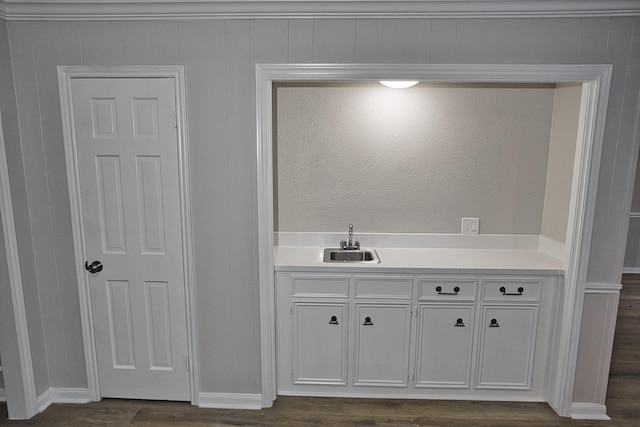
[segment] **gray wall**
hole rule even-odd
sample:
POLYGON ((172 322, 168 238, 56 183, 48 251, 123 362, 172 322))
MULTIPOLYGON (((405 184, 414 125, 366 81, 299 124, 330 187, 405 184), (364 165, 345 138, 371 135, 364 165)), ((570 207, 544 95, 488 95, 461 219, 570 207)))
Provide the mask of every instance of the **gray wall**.
POLYGON ((544 200, 550 133, 554 100, 554 86, 472 85, 421 85, 403 90, 388 89, 377 83, 356 85, 287 85, 277 88, 277 231, 294 232, 343 232, 347 223, 354 223, 359 233, 460 233, 462 217, 480 217, 481 232, 489 234, 540 234, 544 200))
MULTIPOLYGON (((27 310, 42 317, 45 355, 52 387, 78 387, 86 385, 74 264, 71 229, 55 65, 185 64, 192 168, 191 179, 201 365, 202 392, 260 392, 260 361, 257 238, 255 96, 255 63, 348 63, 352 62, 465 63, 614 63, 613 80, 607 122, 588 280, 614 283, 620 279, 627 213, 624 209, 629 176, 635 164, 633 139, 640 81, 640 18, 567 19, 404 19, 248 20, 180 22, 8 22, 21 138, 8 138, 10 162, 25 165, 11 167, 18 236, 23 246, 33 246, 20 255, 30 293, 40 293, 39 301, 30 295, 27 310), (242 252, 245 257, 230 256, 242 252)), ((18 119, 10 114, 4 118, 15 128, 18 119)))
MULTIPOLYGON (((18 116, 13 76, 9 42, 6 22, 0 19, 0 79, 0 108, 2 115, 6 154, 10 179, 10 183, 22 280, 24 298, 25 302, 36 389, 39 394, 50 388, 43 328, 43 315, 35 272, 33 243, 27 198, 27 191, 25 171, 23 159, 23 149, 18 123, 18 116)), ((0 286, 5 287, 9 293, 9 281, 1 280, 0 286)), ((57 307, 57 311, 65 311, 67 307, 57 307)), ((48 209, 47 204, 38 208, 48 209)), ((44 281, 40 286, 47 286, 44 281)), ((27 116, 22 118, 27 121, 27 116)), ((28 143, 24 149, 28 149, 28 143)))
POLYGON ((637 273, 640 269, 640 217, 636 216, 640 211, 640 168, 637 168, 636 177, 634 186, 633 199, 631 208, 631 212, 635 214, 630 219, 627 243, 625 256, 624 267, 630 271, 637 273))

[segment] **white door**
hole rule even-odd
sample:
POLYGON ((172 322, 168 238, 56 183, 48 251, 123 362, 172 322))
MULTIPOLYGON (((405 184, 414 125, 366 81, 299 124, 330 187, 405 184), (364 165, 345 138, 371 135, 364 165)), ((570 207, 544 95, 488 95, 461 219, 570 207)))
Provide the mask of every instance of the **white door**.
POLYGON ((482 325, 480 341, 481 345, 480 358, 478 364, 478 379, 476 389, 512 389, 531 390, 538 309, 537 305, 497 306, 483 306, 482 325))
POLYGON ((406 387, 408 383, 410 325, 411 321, 411 302, 399 302, 395 304, 363 303, 357 302, 356 307, 356 322, 355 326, 356 342, 354 360, 354 386, 375 386, 406 387))
POLYGON ((293 384, 316 384, 347 385, 347 333, 348 327, 346 302, 327 302, 294 302, 292 307, 293 325, 293 384))
POLYGON ((448 305, 420 304, 418 310, 417 341, 416 345, 417 351, 415 373, 415 387, 448 388, 468 388, 470 383, 471 352, 473 336, 474 304, 448 305))
POLYGON ((78 78, 72 80, 72 100, 85 248, 92 316, 98 367, 101 397, 190 400, 190 384, 187 359, 187 330, 183 262, 183 241, 180 210, 178 137, 175 122, 175 99, 174 80, 170 78, 78 78))

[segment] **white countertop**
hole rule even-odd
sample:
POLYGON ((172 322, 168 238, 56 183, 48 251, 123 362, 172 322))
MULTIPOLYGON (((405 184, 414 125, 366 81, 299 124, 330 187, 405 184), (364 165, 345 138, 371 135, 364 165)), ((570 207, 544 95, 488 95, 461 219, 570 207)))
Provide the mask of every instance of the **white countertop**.
POLYGON ((347 270, 355 272, 399 272, 411 274, 430 273, 466 273, 485 274, 498 273, 559 275, 564 274, 562 261, 537 250, 527 249, 462 249, 440 248, 365 248, 377 250, 381 263, 323 263, 323 247, 278 246, 274 248, 274 265, 276 271, 308 271, 343 272, 347 270))

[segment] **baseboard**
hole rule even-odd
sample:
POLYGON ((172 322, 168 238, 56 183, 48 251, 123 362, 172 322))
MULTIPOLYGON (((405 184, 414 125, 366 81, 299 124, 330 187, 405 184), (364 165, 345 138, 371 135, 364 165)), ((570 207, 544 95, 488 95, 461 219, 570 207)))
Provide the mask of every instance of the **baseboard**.
POLYGON ((88 388, 50 388, 39 396, 38 395, 37 404, 38 412, 41 412, 48 408, 53 403, 76 403, 78 404, 87 403, 91 401, 88 388))
POLYGON ((199 393, 199 407, 206 408, 229 409, 253 409, 257 410, 262 408, 262 394, 231 393, 199 393))
POLYGON ((640 274, 640 267, 624 267, 622 271, 623 274, 640 274))
POLYGON ((571 419, 590 420, 611 420, 606 414, 606 406, 604 405, 592 403, 572 403, 571 410, 571 419))
POLYGON ((0 388, 0 402, 6 402, 6 390, 4 388, 0 388))

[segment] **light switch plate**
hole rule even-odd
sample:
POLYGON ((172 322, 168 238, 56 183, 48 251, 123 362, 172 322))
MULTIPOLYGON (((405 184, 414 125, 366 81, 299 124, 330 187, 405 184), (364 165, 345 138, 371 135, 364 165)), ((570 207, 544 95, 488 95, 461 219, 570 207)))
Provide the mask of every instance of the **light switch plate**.
POLYGON ((461 233, 463 235, 478 235, 479 229, 479 218, 462 218, 461 233))

